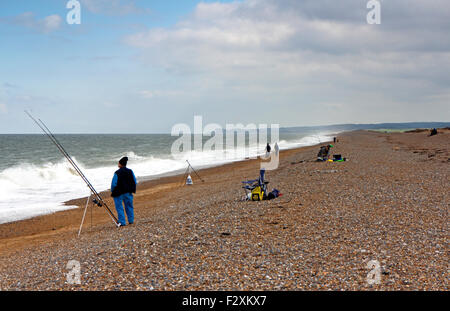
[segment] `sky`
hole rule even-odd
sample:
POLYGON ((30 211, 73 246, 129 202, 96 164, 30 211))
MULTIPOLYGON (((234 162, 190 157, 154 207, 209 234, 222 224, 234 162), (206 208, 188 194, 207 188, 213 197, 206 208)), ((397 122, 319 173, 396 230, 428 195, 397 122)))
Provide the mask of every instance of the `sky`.
POLYGON ((40 132, 23 111, 28 109, 57 133, 168 133, 176 123, 192 124, 195 115, 203 116, 203 123, 231 124, 278 124, 282 126, 304 126, 355 123, 450 121, 450 0, 380 0, 380 24, 367 23, 368 0, 245 0, 237 1, 149 0, 81 0, 81 24, 67 24, 67 0, 1 0, 0 5, 0 133, 34 133, 40 132))

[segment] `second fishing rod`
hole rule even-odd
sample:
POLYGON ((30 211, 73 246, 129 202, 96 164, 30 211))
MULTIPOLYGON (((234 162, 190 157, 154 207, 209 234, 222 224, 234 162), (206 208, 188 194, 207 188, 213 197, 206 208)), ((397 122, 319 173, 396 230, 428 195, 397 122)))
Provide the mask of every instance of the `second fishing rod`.
POLYGON ((28 111, 24 111, 39 127, 56 146, 63 155, 69 162, 73 167, 86 184, 91 191, 95 198, 93 201, 97 206, 105 208, 111 218, 117 227, 119 223, 115 215, 111 211, 106 203, 100 195, 95 189, 86 177, 81 170, 61 144, 53 134, 48 128, 43 121, 39 119, 37 121, 28 111))

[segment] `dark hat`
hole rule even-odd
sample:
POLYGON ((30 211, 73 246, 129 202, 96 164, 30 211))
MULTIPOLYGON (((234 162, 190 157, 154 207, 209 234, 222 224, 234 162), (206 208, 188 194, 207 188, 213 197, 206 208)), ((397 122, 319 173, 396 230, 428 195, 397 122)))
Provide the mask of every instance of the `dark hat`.
POLYGON ((124 166, 126 166, 127 165, 128 157, 123 157, 123 158, 119 160, 119 163, 124 166))

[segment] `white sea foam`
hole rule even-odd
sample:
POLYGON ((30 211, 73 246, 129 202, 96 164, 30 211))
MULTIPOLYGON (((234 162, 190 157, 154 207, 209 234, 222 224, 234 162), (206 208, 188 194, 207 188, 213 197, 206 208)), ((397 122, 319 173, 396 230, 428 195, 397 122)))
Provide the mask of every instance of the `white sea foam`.
MULTIPOLYGON (((71 206, 65 206, 63 202, 76 198, 88 196, 90 192, 88 188, 68 162, 64 159, 56 163, 47 163, 41 166, 26 163, 9 168, 0 172, 0 223, 5 223, 72 208, 71 206)), ((141 156, 132 151, 128 151, 129 166, 134 172, 139 181, 147 177, 187 169, 186 159, 196 168, 208 167, 241 160, 247 157, 253 158, 264 153, 265 146, 251 146, 224 151, 190 151, 177 158, 168 155, 164 157, 147 157, 141 156)), ((108 166, 93 168, 87 168, 81 163, 74 160, 98 192, 109 189, 112 177, 117 167, 113 166, 108 166)), ((316 144, 330 140, 326 135, 316 135, 288 141, 282 140, 278 143, 281 150, 316 144)))

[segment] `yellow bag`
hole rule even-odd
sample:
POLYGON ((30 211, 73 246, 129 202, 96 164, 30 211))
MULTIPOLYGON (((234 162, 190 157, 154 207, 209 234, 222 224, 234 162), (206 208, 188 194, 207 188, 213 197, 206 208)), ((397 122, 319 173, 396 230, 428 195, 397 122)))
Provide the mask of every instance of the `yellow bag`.
POLYGON ((262 190, 260 186, 258 186, 254 188, 251 193, 251 197, 252 201, 262 201, 264 196, 264 191, 262 190))

